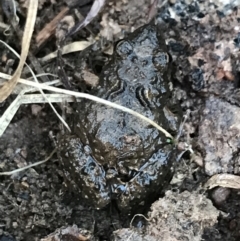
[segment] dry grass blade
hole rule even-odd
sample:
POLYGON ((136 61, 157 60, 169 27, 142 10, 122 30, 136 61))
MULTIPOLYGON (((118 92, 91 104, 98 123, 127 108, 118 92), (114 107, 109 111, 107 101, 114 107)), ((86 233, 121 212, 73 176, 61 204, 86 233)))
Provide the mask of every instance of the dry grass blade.
MULTIPOLYGON (((88 41, 77 41, 64 46, 62 50, 62 55, 67 54, 69 53, 81 51, 90 46, 92 43, 88 41)), ((39 59, 42 63, 50 60, 57 57, 57 51, 54 52, 49 54, 40 59, 39 59)))
POLYGON ((100 11, 103 6, 104 6, 105 2, 105 0, 95 0, 90 10, 85 19, 81 22, 75 25, 69 32, 67 36, 70 36, 74 34, 84 27, 88 25, 97 15, 100 11))
MULTIPOLYGON (((50 106, 53 110, 54 112, 66 128, 70 131, 70 129, 65 121, 58 113, 52 104, 46 97, 46 96, 42 90, 41 88, 37 89, 39 90, 41 94, 45 97, 46 101, 50 106)), ((29 65, 25 63, 31 73, 33 78, 36 83, 38 83, 38 81, 36 77, 36 76, 33 71, 29 65)), ((16 56, 20 58, 20 57, 17 52, 13 49, 7 44, 1 40, 0 41, 2 43, 13 52, 16 56)), ((13 89, 12 91, 14 91, 13 89)), ((19 82, 19 79, 18 80, 19 82)))
MULTIPOLYGON (((61 96, 55 96, 57 95, 52 96, 50 95, 44 96, 40 94, 27 95, 23 95, 27 92, 36 91, 36 88, 31 87, 29 86, 25 86, 25 88, 21 90, 21 91, 15 99, 7 109, 1 117, 0 120, 1 125, 0 126, 0 138, 5 131, 7 127, 10 123, 19 108, 22 104, 42 103, 46 103, 46 98, 49 98, 48 101, 55 102, 61 102, 66 99, 66 101, 70 101, 71 96, 67 96, 69 98, 63 98, 67 95, 61 96)), ((50 85, 55 84, 59 81, 58 80, 56 81, 52 81, 48 83, 44 83, 50 85)))
MULTIPOLYGON (((14 89, 12 93, 17 95, 18 94, 23 90, 27 88, 29 88, 25 85, 21 84, 21 80, 23 79, 19 78, 17 86, 14 89)), ((0 78, 3 78, 1 79, 0 80, 0 88, 6 81, 7 80, 11 79, 12 76, 1 72, 0 72, 0 78)), ((60 85, 60 81, 58 80, 52 80, 54 81, 46 82, 43 84, 52 85, 60 85)), ((56 75, 48 73, 44 73, 42 74, 36 75, 37 78, 42 76, 46 75, 54 77, 58 77, 56 75)), ((36 91, 36 88, 33 89, 36 91)))
POLYGON ((126 112, 139 118, 147 122, 156 128, 160 131, 165 134, 166 137, 172 139, 170 140, 174 140, 173 136, 155 122, 139 113, 128 108, 106 100, 89 94, 76 92, 64 89, 57 88, 52 86, 48 86, 44 84, 41 84, 30 81, 25 80, 21 79, 21 83, 32 86, 37 88, 41 88, 52 92, 60 93, 77 97, 82 98, 88 99, 111 107, 126 112))
MULTIPOLYGON (((100 98, 88 94, 71 91, 49 86, 45 83, 46 84, 41 84, 30 81, 29 80, 19 79, 19 83, 34 87, 39 89, 43 89, 58 93, 60 93, 72 96, 76 96, 76 97, 89 99, 112 107, 126 112, 131 114, 146 121, 152 125, 160 131, 165 134, 165 136, 173 140, 175 140, 174 139, 170 133, 169 133, 164 129, 156 123, 148 118, 128 108, 119 105, 100 98)), ((54 96, 52 100, 50 96, 50 100, 54 102, 59 102, 57 101, 58 99, 60 103, 61 98, 71 102, 71 98, 67 97, 59 96, 58 97, 54 96)), ((22 97, 18 99, 20 104, 24 104, 29 103, 23 95, 22 97)), ((43 103, 44 102, 42 98, 38 96, 37 95, 35 100, 39 103, 43 103)), ((11 77, 10 76, 6 74, 2 73, 0 73, 0 77, 7 79, 11 77)), ((1 128, 0 132, 0 136, 1 136, 5 129, 1 128)), ((4 121, 3 120, 3 117, 1 117, 0 122, 4 121)), ((13 117, 6 117, 8 119, 13 117)), ((46 96, 49 97, 49 95, 46 96)), ((17 108, 19 107, 18 105, 17 108)), ((12 113, 14 112, 13 110, 12 113)))
POLYGON ((15 99, 4 113, 1 117, 0 120, 1 125, 0 126, 0 138, 5 131, 7 127, 11 121, 18 109, 19 109, 21 97, 24 95, 25 91, 23 90, 15 99))
POLYGON ((0 102, 2 102, 11 94, 19 79, 24 65, 27 57, 31 39, 34 28, 37 13, 38 5, 38 0, 31 0, 29 1, 29 5, 26 23, 22 40, 22 44, 21 57, 19 64, 11 80, 10 80, 6 83, 4 85, 0 90, 0 102))
POLYGON ((229 188, 238 189, 240 189, 240 176, 235 175, 231 174, 217 174, 213 176, 207 181, 208 182, 204 185, 206 189, 207 188, 211 189, 218 186, 229 188))
MULTIPOLYGON (((44 97, 40 94, 29 94, 21 97, 21 103, 19 104, 30 104, 34 103, 37 104, 42 103, 46 103, 46 101, 44 97)), ((46 96, 51 103, 55 103, 70 102, 76 102, 76 99, 71 96, 62 94, 46 94, 46 96)), ((80 100, 77 100, 79 103, 80 100)))

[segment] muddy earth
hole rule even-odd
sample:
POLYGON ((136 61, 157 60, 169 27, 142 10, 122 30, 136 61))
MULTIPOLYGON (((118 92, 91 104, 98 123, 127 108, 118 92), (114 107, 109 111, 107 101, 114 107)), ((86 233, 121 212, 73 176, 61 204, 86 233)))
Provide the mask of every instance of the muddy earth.
MULTIPOLYGON (((153 199, 144 197, 144 208, 137 212, 125 212, 119 209, 115 200, 109 202, 102 208, 96 209, 80 196, 65 178, 63 167, 59 161, 59 156, 55 153, 48 162, 11 175, 0 175, 0 241, 22 240, 27 241, 114 240, 225 240, 234 241, 240 239, 240 214, 239 210, 240 198, 239 190, 225 187, 217 187, 209 191, 203 187, 211 176, 222 173, 239 175, 240 161, 239 153, 240 143, 239 51, 240 45, 240 7, 238 1, 215 2, 182 0, 156 1, 138 0, 140 1, 107 1, 103 9, 87 27, 65 40, 63 46, 76 41, 89 46, 82 51, 63 55, 64 70, 69 79, 60 87, 89 93, 100 85, 102 71, 115 53, 116 41, 127 37, 129 33, 148 23, 160 27, 172 65, 171 78, 173 90, 170 97, 180 104, 183 114, 190 113, 183 125, 178 146, 178 154, 174 159, 174 175, 166 189, 153 199), (183 152, 187 145, 193 150, 194 156, 189 151, 183 152)), ((21 106, 8 127, 0 139, 0 172, 7 172, 47 158, 57 145, 59 134, 63 135, 67 132, 48 104, 33 103, 21 106)), ((39 0, 38 14, 28 62, 36 73, 47 73, 58 74, 59 59, 46 59, 48 55, 56 50, 59 39, 69 26, 72 26, 87 15, 94 1, 67 1, 39 0), (54 27, 52 21, 56 16, 61 23, 54 27)), ((21 33, 25 24, 28 1, 15 1, 19 24, 6 33, 1 26, 0 38, 20 53, 21 33)), ((0 72, 13 75, 18 63, 17 57, 1 44, 0 72)), ((68 120, 68 116, 76 112, 76 103, 59 103, 54 105, 61 115, 68 120)), ((1 23, 10 24, 12 20, 11 9, 7 8, 6 1, 1 0, 2 8, 0 13, 1 23)), ((13 94, 0 105, 1 116, 17 96, 13 94)), ((41 76, 38 81, 44 82, 54 80, 53 76, 41 76)), ((22 79, 31 77, 28 69, 24 69, 22 79)))

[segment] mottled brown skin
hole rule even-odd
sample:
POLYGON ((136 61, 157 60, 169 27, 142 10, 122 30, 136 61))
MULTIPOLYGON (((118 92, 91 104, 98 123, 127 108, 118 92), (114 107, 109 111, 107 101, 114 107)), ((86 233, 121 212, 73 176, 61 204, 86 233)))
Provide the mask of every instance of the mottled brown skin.
MULTIPOLYGON (((124 112, 84 99, 77 107, 76 113, 74 113, 71 125, 73 134, 63 136, 59 142, 59 151, 66 178, 82 196, 97 208, 101 208, 107 205, 112 199, 116 199, 118 206, 121 210, 128 210, 145 201, 148 197, 160 192, 170 180, 173 171, 172 164, 174 157, 174 148, 164 134, 140 119, 124 112)), ((165 43, 161 36, 161 31, 151 24, 138 29, 127 38, 118 42, 110 63, 103 68, 98 88, 92 90, 92 94, 132 109, 148 117, 172 133, 176 133, 181 116, 172 112, 176 105, 171 104, 170 62, 165 43)))

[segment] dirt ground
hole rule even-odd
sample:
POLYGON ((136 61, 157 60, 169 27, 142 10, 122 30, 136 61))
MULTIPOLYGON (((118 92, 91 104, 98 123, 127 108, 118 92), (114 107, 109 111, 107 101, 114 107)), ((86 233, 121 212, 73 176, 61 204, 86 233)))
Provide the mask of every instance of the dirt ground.
MULTIPOLYGON (((187 151, 176 164, 174 176, 165 194, 153 203, 149 203, 145 211, 137 216, 121 215, 113 203, 102 210, 95 210, 84 202, 65 185, 63 174, 56 154, 49 161, 43 164, 9 176, 0 176, 0 241, 22 240, 26 241, 115 240, 161 240, 165 241, 196 240, 226 240, 231 241, 240 240, 240 193, 238 188, 217 187, 209 191, 204 188, 204 183, 213 175, 223 173, 240 175, 240 159, 239 155, 240 141, 240 99, 239 95, 240 71, 239 59, 240 39, 240 8, 237 1, 221 2, 179 0, 159 1, 152 5, 151 0, 125 0, 119 1, 109 0, 95 19, 85 28, 66 40, 64 45, 75 41, 87 42, 88 48, 81 52, 71 53, 63 56, 65 63, 65 70, 75 89, 87 92, 90 85, 97 84, 97 76, 99 69, 113 52, 114 43, 139 27, 145 24, 152 18, 156 24, 163 24, 167 27, 162 33, 168 45, 175 66, 174 73, 174 98, 178 99, 184 113, 190 112, 183 129, 179 144, 188 143, 196 155, 193 158, 187 151)), ((0 172, 6 172, 45 159, 55 148, 56 136, 63 130, 60 122, 48 104, 36 104, 21 106, 8 127, 0 139, 0 172)), ((57 37, 63 29, 72 26, 90 11, 93 1, 89 0, 80 1, 74 0, 40 0, 35 29, 32 42, 31 51, 33 58, 29 57, 28 62, 37 73, 45 72, 57 74, 56 58, 48 60, 43 58, 57 49, 57 37), (51 22, 57 16, 63 20, 60 29, 51 22), (40 69, 33 63, 35 58, 39 61, 40 69), (53 28, 50 32, 50 24, 53 28)), ((0 44, 1 56, 0 72, 13 75, 19 60, 4 45, 0 44)), ((1 26, 0 38, 20 53, 21 47, 21 36, 11 29, 6 36, 1 26)), ((24 29, 28 0, 17 0, 16 5, 20 31, 24 29)), ((7 100, 0 104, 0 114, 2 115, 17 96, 12 94, 7 100)), ((0 22, 10 24, 10 18, 4 14, 4 0, 0 14, 0 22)), ((24 69, 22 77, 30 78, 28 70, 24 69)), ((39 78, 44 82, 55 78, 47 76, 39 78)), ((62 105, 54 104, 57 110, 61 113, 62 105)), ((67 111, 72 111, 70 104, 67 111)))

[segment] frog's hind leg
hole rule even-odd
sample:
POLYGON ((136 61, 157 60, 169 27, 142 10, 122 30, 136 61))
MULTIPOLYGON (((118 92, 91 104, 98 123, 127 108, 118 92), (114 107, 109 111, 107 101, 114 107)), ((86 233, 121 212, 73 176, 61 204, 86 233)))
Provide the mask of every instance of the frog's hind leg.
POLYGON ((120 210, 138 209, 141 205, 143 207, 157 199, 159 197, 163 190, 169 183, 173 175, 173 169, 172 165, 173 157, 173 150, 171 145, 168 145, 154 153, 151 157, 148 162, 147 162, 140 168, 138 172, 125 186, 124 192, 122 193, 117 201, 120 210))
POLYGON ((60 139, 58 144, 59 154, 59 158, 63 168, 64 175, 68 182, 74 190, 80 193, 83 199, 93 206, 98 209, 105 207, 110 201, 110 196, 109 185, 107 184, 105 171, 103 167, 98 163, 92 155, 91 148, 87 145, 83 145, 80 139, 73 135, 66 135, 60 139))

